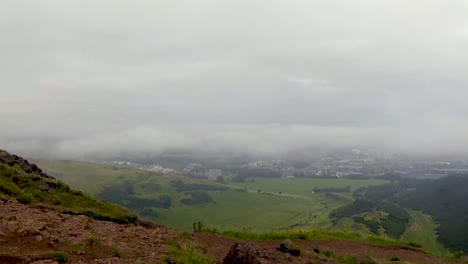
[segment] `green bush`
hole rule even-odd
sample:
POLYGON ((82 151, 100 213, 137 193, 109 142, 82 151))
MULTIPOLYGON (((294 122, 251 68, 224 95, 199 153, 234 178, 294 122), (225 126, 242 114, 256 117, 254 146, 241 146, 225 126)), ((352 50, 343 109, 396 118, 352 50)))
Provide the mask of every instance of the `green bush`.
POLYGON ((201 251, 192 245, 188 244, 177 244, 172 246, 170 250, 169 255, 163 259, 163 263, 192 264, 214 264, 215 262, 209 259, 200 252, 201 251))
POLYGON ((122 256, 120 251, 117 247, 113 246, 115 247, 112 247, 112 253, 114 257, 118 257, 120 258, 122 256))
POLYGON ((458 250, 453 253, 453 257, 458 259, 464 256, 464 251, 462 250, 458 250))
POLYGON ((21 203, 26 204, 30 204, 32 200, 32 198, 30 195, 22 194, 21 194, 16 197, 16 199, 21 203))
POLYGON ((422 245, 414 242, 409 241, 411 242, 408 242, 408 245, 413 247, 420 248, 422 247, 422 245))
POLYGON ((307 238, 307 235, 304 231, 300 230, 298 234, 299 238, 299 239, 304 240, 308 239, 307 238))
POLYGON ((55 253, 55 255, 54 259, 59 263, 64 263, 68 262, 68 256, 63 252, 59 251, 55 253))
POLYGON ((400 258, 398 257, 393 257, 389 260, 392 261, 400 261, 400 258))
POLYGON ((327 257, 330 258, 335 258, 336 256, 334 252, 332 251, 324 251, 322 254, 327 257))

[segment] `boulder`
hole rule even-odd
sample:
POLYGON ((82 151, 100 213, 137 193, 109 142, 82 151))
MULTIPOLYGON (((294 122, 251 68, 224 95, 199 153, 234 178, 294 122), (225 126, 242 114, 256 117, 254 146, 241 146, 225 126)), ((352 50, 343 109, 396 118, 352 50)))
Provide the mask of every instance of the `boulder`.
POLYGON ((255 245, 251 243, 246 242, 242 243, 237 243, 233 245, 228 253, 225 257, 223 261, 224 264, 260 264, 260 255, 259 251, 255 245))
POLYGON ((282 241, 278 250, 284 253, 288 253, 291 255, 295 256, 299 256, 301 251, 299 247, 295 245, 292 241, 288 240, 284 240, 283 243, 282 241))

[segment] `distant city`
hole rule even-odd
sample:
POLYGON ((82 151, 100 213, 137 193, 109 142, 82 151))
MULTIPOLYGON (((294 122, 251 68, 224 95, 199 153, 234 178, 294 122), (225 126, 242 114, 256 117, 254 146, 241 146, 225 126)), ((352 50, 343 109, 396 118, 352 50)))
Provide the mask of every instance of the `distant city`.
POLYGON ((450 175, 468 173, 468 160, 462 159, 444 159, 440 160, 428 159, 415 159, 403 158, 395 154, 359 149, 348 149, 350 150, 335 151, 319 155, 315 158, 297 160, 279 159, 246 159, 242 162, 234 162, 218 163, 214 165, 206 164, 202 161, 196 161, 186 157, 181 160, 173 157, 170 163, 166 157, 164 162, 156 161, 152 162, 147 160, 143 162, 132 160, 107 161, 102 163, 109 164, 117 168, 135 168, 163 174, 183 175, 198 178, 204 178, 212 180, 229 179, 236 179, 239 175, 250 170, 249 175, 253 178, 256 172, 261 172, 264 177, 278 177, 284 178, 307 177, 359 178, 400 177, 407 178, 434 179, 450 175))

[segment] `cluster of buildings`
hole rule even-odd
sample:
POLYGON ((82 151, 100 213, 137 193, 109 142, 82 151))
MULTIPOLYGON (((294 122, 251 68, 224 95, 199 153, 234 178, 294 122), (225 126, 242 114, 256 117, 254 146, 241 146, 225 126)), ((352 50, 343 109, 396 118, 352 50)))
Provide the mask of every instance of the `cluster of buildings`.
POLYGON ((468 174, 468 161, 458 160, 453 161, 441 160, 413 160, 386 153, 366 151, 359 149, 351 149, 351 150, 336 152, 330 152, 308 160, 297 161, 293 161, 285 159, 257 160, 252 160, 238 165, 233 169, 232 165, 228 167, 224 168, 218 165, 216 169, 199 163, 191 162, 178 169, 165 166, 156 163, 152 164, 143 165, 126 161, 114 161, 109 163, 115 166, 133 167, 154 172, 166 174, 182 174, 190 177, 201 178, 206 178, 212 180, 226 179, 236 177, 236 170, 256 169, 273 171, 282 178, 306 177, 369 178, 380 177, 388 175, 398 175, 403 177, 420 178, 437 178, 452 174, 459 174, 463 173, 468 174))

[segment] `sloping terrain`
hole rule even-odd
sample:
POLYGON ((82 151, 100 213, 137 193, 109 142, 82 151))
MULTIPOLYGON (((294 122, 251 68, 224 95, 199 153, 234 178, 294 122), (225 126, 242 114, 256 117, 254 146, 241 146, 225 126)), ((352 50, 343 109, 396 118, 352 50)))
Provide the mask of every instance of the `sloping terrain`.
POLYGON ((301 251, 300 256, 295 256, 283 253, 278 250, 282 240, 256 241, 240 241, 235 239, 208 234, 196 234, 196 238, 207 250, 207 254, 221 263, 234 244, 238 242, 244 243, 251 248, 252 252, 256 252, 260 263, 372 263, 376 264, 381 263, 460 263, 459 260, 442 259, 428 254, 419 249, 402 246, 396 246, 382 245, 361 241, 332 240, 330 241, 316 241, 298 240, 293 242, 301 251), (393 259, 399 258, 399 261, 389 261, 393 259))
MULTIPOLYGON (((166 227, 140 221, 126 209, 72 190, 66 185, 46 174, 38 167, 19 157, 0 151, 0 263, 11 264, 32 263, 36 264, 77 263, 127 264, 134 263, 147 264, 154 263, 389 263, 397 260, 401 263, 463 263, 462 260, 441 259, 430 255, 419 249, 398 244, 386 245, 360 240, 303 240, 292 241, 300 250, 300 254, 278 250, 281 240, 236 239, 213 234, 180 232, 166 227), (246 262, 245 253, 249 257, 246 262)), ((304 234, 307 238, 313 234, 304 234)), ((322 234, 316 230, 315 235, 322 234)), ((254 214, 251 220, 255 221, 254 214)))
POLYGON ((0 149, 0 194, 13 197, 19 201, 26 204, 40 205, 45 207, 52 208, 58 211, 79 214, 84 214, 96 219, 110 220, 115 222, 124 223, 130 223, 136 221, 136 216, 132 214, 125 208, 111 204, 105 201, 92 198, 78 191, 71 190, 69 186, 43 172, 39 167, 18 156, 9 154, 9 153, 0 149))
POLYGON ((73 215, 63 214, 47 208, 34 208, 29 205, 22 204, 14 200, 1 198, 0 203, 0 263, 28 263, 34 261, 68 258, 68 263, 159 263, 167 250, 165 239, 176 237, 176 232, 161 226, 144 227, 140 225, 129 224, 124 225, 111 222, 94 220, 84 215, 73 215))

